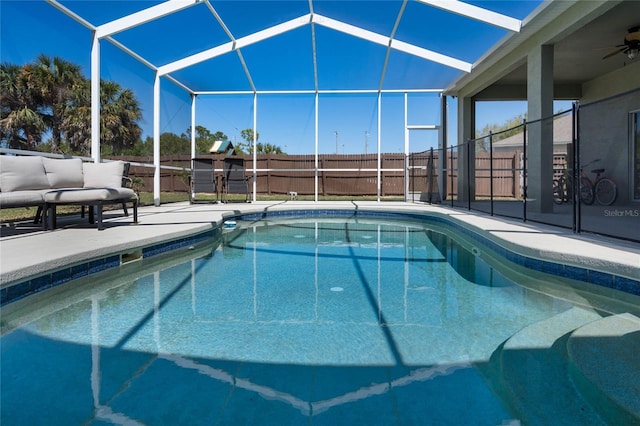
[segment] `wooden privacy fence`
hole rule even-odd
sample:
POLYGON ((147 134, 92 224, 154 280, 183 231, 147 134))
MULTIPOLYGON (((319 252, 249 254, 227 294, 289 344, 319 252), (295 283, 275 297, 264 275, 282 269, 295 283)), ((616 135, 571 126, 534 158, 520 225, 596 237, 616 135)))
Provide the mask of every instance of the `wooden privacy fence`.
MULTIPOLYGON (((358 155, 320 155, 318 159, 318 194, 322 196, 340 195, 344 196, 377 195, 378 159, 376 154, 358 155)), ((257 157, 257 164, 256 187, 257 193, 271 195, 287 194, 293 191, 300 195, 313 195, 315 191, 315 155, 290 155, 264 154, 257 157)), ((493 153, 493 196, 498 197, 520 197, 520 152, 493 153)), ((190 156, 186 155, 161 156, 161 166, 170 166, 181 169, 161 168, 160 185, 162 192, 188 192, 191 162, 190 156)), ((403 196, 405 188, 404 178, 405 156, 401 153, 381 154, 381 196, 403 196)), ((409 192, 427 191, 429 175, 436 181, 441 178, 437 175, 438 152, 434 151, 433 163, 429 162, 430 152, 414 154, 409 157, 409 192)), ((132 164, 130 175, 140 179, 143 183, 142 191, 153 191, 153 157, 120 156, 108 158, 145 164, 145 166, 132 164)), ((475 183, 477 196, 486 197, 490 196, 490 165, 488 153, 476 153, 476 164, 475 183)), ((457 152, 448 151, 445 169, 448 196, 456 196, 458 171, 457 152)), ((223 155, 203 156, 215 159, 216 174, 221 175, 223 155)), ((247 176, 252 176, 253 155, 241 156, 245 160, 247 176)))
MULTIPOLYGON (((521 152, 517 151, 510 152, 494 152, 491 159, 489 152, 475 152, 475 170, 473 181, 476 197, 491 197, 491 185, 493 181, 493 196, 504 198, 520 198, 522 194, 522 177, 521 152)), ((447 197, 457 197, 459 169, 458 152, 447 150, 444 168, 445 176, 439 177, 437 167, 440 151, 433 151, 433 170, 429 169, 430 162, 429 158, 431 154, 427 152, 411 155, 410 166, 411 170, 409 188, 411 192, 425 192, 429 188, 436 188, 438 180, 444 177, 447 190, 447 197), (430 176, 433 182, 429 187, 430 176)))
POLYGON ((493 181, 493 196, 498 197, 515 198, 520 193, 519 186, 519 167, 517 159, 519 155, 512 153, 493 153, 492 160, 488 152, 480 152, 476 154, 475 184, 476 196, 481 197, 487 197, 491 196, 491 184, 493 181))
MULTIPOLYGON (((161 166, 167 166, 180 168, 185 170, 161 168, 160 177, 160 187, 162 192, 190 192, 189 180, 191 164, 190 155, 173 155, 171 156, 161 156, 160 162, 161 166)), ((130 168, 129 175, 138 179, 142 182, 142 187, 140 190, 146 192, 153 192, 153 182, 154 178, 153 157, 145 156, 110 156, 105 158, 133 163, 130 168), (134 163, 145 164, 142 166, 134 163)))

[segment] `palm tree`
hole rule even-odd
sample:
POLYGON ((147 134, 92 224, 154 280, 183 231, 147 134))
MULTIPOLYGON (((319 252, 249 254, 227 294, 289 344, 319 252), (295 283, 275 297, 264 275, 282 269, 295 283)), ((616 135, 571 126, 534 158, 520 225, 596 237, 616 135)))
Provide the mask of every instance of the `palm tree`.
POLYGON ((41 98, 28 82, 32 69, 26 66, 22 67, 10 64, 0 64, 0 139, 8 148, 34 150, 41 140, 41 136, 46 127, 45 122, 40 112, 41 108, 41 98))
MULTIPOLYGON (((62 144, 66 140, 73 153, 86 154, 90 153, 91 130, 91 93, 90 82, 80 74, 80 67, 57 57, 52 58, 41 54, 34 63, 21 66, 6 64, 0 65, 0 142, 11 148, 35 150, 42 141, 43 134, 48 131, 51 133, 51 152, 60 152, 62 144)), ((119 153, 123 148, 132 146, 140 139, 141 129, 137 123, 143 116, 137 100, 131 90, 123 89, 116 83, 108 81, 101 81, 101 143, 106 153, 119 153)))
MULTIPOLYGON (((111 155, 118 154, 126 148, 132 147, 140 138, 142 131, 137 122, 143 117, 139 104, 132 91, 128 89, 123 90, 117 83, 103 80, 100 87, 101 114, 100 119, 100 132, 101 150, 104 155, 111 155)), ((62 128, 72 150, 86 155, 90 153, 91 129, 91 115, 90 82, 87 80, 76 86, 73 99, 67 106, 62 124, 62 128)))
POLYGON ((80 66, 56 57, 51 58, 43 54, 38 57, 33 66, 33 72, 29 74, 30 89, 39 94, 43 108, 42 112, 44 120, 51 132, 52 141, 51 148, 52 152, 59 152, 62 139, 62 125, 67 108, 74 97, 74 90, 85 80, 80 71, 80 66))
POLYGON ((137 123, 142 117, 142 113, 138 102, 133 92, 128 89, 123 89, 117 83, 109 81, 101 81, 101 144, 106 147, 110 147, 113 154, 121 151, 125 148, 133 146, 140 137, 142 132, 141 128, 137 123))
POLYGON ((84 155, 89 155, 91 146, 91 90, 89 80, 85 80, 76 86, 73 95, 73 100, 67 105, 61 125, 70 148, 73 152, 84 155))

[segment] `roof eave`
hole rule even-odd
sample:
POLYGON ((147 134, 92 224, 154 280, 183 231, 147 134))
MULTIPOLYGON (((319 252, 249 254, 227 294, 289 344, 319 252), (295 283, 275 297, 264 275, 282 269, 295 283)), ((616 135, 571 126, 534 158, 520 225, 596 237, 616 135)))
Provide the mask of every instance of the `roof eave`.
POLYGON ((559 0, 544 2, 537 8, 524 20, 521 33, 509 33, 484 55, 473 64, 471 72, 461 76, 444 89, 443 93, 449 96, 470 97, 475 95, 518 67, 526 62, 528 54, 535 47, 546 44, 552 44, 576 29, 576 25, 582 25, 620 3, 623 0, 603 0, 584 2, 570 2, 559 0))

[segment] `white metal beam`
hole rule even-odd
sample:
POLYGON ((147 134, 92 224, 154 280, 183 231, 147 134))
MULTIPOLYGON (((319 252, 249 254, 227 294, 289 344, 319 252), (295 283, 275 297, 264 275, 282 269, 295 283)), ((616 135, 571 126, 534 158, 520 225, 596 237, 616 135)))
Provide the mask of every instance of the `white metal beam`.
POLYGON ((90 30, 95 31, 96 27, 66 7, 55 0, 46 0, 47 4, 48 3, 66 15, 90 30))
POLYGON ((257 93, 254 93, 253 118, 253 139, 252 143, 253 151, 253 163, 252 186, 252 199, 254 203, 256 202, 257 192, 257 147, 258 131, 257 127, 258 111, 257 112, 258 104, 258 97, 257 93))
POLYGON ((319 95, 317 90, 315 94, 314 107, 314 118, 315 138, 314 145, 315 143, 314 154, 314 201, 318 203, 319 177, 319 152, 318 154, 319 146, 319 95))
POLYGON ((312 18, 312 22, 368 41, 397 50, 434 62, 438 63, 467 72, 471 72, 472 64, 407 43, 378 34, 349 24, 319 15, 314 14, 312 18))
POLYGON ((191 158, 195 158, 196 154, 196 101, 197 95, 191 93, 191 147, 190 151, 191 155, 191 158))
POLYGON ((405 127, 404 136, 404 201, 408 201, 409 189, 409 148, 410 150, 409 141, 409 136, 408 111, 408 93, 404 93, 404 129, 405 127))
MULTIPOLYGON (((315 29, 315 25, 311 22, 310 27, 311 25, 311 34, 312 52, 313 62, 314 84, 314 88, 317 92, 319 88, 318 78, 317 55, 317 47, 315 29)), ((313 7, 313 0, 308 0, 309 8, 311 19, 313 21, 314 10, 313 7)))
MULTIPOLYGON (((257 90, 256 93, 261 94, 267 94, 271 95, 276 94, 313 94, 317 93, 324 94, 377 94, 378 92, 387 93, 442 93, 444 89, 384 89, 380 90, 376 89, 348 90, 317 90, 319 91, 308 89, 310 90, 257 90)), ((255 92, 246 90, 240 90, 238 91, 196 91, 192 93, 200 95, 251 95, 255 92)))
POLYGON ((160 106, 161 84, 160 75, 156 72, 154 83, 153 123, 153 146, 154 168, 153 188, 154 200, 154 206, 160 206, 161 160, 160 143, 160 106))
POLYGON ((201 93, 197 93, 192 89, 184 84, 180 81, 169 75, 165 75, 164 78, 165 78, 184 90, 186 92, 190 94, 194 94, 196 95, 201 93))
POLYGON ((96 32, 99 39, 137 26, 157 19, 181 10, 192 6, 200 2, 200 0, 170 0, 165 2, 131 14, 99 26, 96 32))
POLYGON ((218 22, 222 28, 229 38, 233 41, 235 41, 235 38, 229 29, 224 21, 215 8, 211 5, 209 0, 205 0, 205 3, 207 7, 218 22))
POLYGON ((141 56, 112 37, 105 37, 105 39, 123 51, 149 68, 154 71, 156 70, 156 66, 146 59, 141 56))
MULTIPOLYGON (((206 5, 210 11, 229 38, 235 47, 237 41, 235 37, 230 30, 220 15, 212 5, 211 5, 209 0, 205 0, 206 5)), ((254 93, 256 92, 256 88, 247 65, 240 49, 237 49, 236 52, 244 72, 247 78, 251 88, 254 93)))
POLYGON ((385 46, 385 47, 389 45, 390 38, 386 36, 352 25, 320 15, 314 14, 312 18, 313 23, 363 39, 372 42, 385 46))
POLYGON ((237 40, 236 48, 242 48, 247 46, 270 38, 301 27, 310 23, 312 15, 308 14, 273 26, 238 39, 237 40))
POLYGON ((377 104, 377 168, 377 202, 381 202, 382 182, 382 158, 381 154, 382 134, 382 93, 378 91, 377 104))
MULTIPOLYGON (((395 21, 394 26, 390 35, 390 40, 394 39, 396 33, 407 5, 408 0, 403 0, 401 7, 395 21)), ((379 83, 379 90, 382 90, 384 81, 385 78, 391 51, 391 43, 389 43, 385 57, 384 63, 379 83)))
POLYGON ((178 70, 183 69, 201 62, 232 52, 234 48, 234 42, 228 42, 207 50, 195 54, 157 68, 160 75, 165 75, 178 70))
POLYGON ((238 58, 245 73, 245 75, 254 94, 257 90, 255 86, 254 82, 248 67, 245 62, 244 58, 240 49, 237 49, 236 51, 238 58))
POLYGON ((94 33, 93 37, 91 55, 91 156, 97 164, 101 161, 100 136, 101 138, 100 130, 101 126, 100 125, 100 40, 94 33))
POLYGON ((445 65, 449 67, 458 69, 468 73, 472 68, 472 64, 464 61, 460 60, 435 52, 398 40, 391 40, 391 46, 392 48, 427 60, 445 65))
POLYGON ((435 62, 467 72, 471 70, 472 64, 398 40, 336 20, 313 13, 305 15, 223 44, 159 67, 158 72, 161 76, 231 52, 298 28, 308 24, 316 24, 387 47, 435 62))
POLYGON ((158 71, 161 76, 196 64, 216 57, 267 39, 303 26, 309 23, 311 19, 310 14, 293 19, 235 40, 226 43, 168 64, 159 67, 158 71))
POLYGON ((521 28, 521 21, 517 19, 495 12, 473 5, 456 0, 416 0, 422 3, 473 19, 515 32, 519 32, 521 28))

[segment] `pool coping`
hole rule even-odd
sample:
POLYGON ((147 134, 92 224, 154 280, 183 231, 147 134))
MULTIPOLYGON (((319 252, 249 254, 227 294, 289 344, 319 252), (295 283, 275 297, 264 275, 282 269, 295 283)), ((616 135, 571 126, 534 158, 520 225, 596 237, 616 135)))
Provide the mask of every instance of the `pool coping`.
MULTIPOLYGON (((518 265, 559 276, 586 282, 640 296, 640 251, 625 243, 590 235, 577 235, 559 228, 519 222, 476 213, 433 206, 399 203, 336 202, 320 203, 292 202, 197 206, 184 203, 161 207, 147 208, 140 212, 142 225, 127 225, 118 217, 108 219, 118 225, 101 232, 91 229, 62 229, 57 235, 69 233, 71 240, 81 234, 95 241, 105 238, 106 242, 90 249, 82 244, 70 253, 50 257, 47 261, 8 271, 3 266, 0 290, 0 307, 43 290, 89 275, 122 265, 127 257, 148 258, 196 244, 220 233, 224 220, 233 217, 259 218, 266 217, 292 217, 296 216, 408 218, 435 222, 449 225, 473 240, 490 248, 502 256, 518 265), (163 221, 184 212, 183 222, 174 221, 172 226, 163 227, 163 221), (142 232, 144 224, 164 228, 156 232, 142 232)), ((2 239, 2 266, 9 257, 17 255, 11 249, 11 240, 2 239), (5 256, 9 245, 9 256, 5 256)), ((45 241, 52 233, 41 233, 40 239, 45 241)), ((39 235, 34 235, 34 243, 39 235)))

